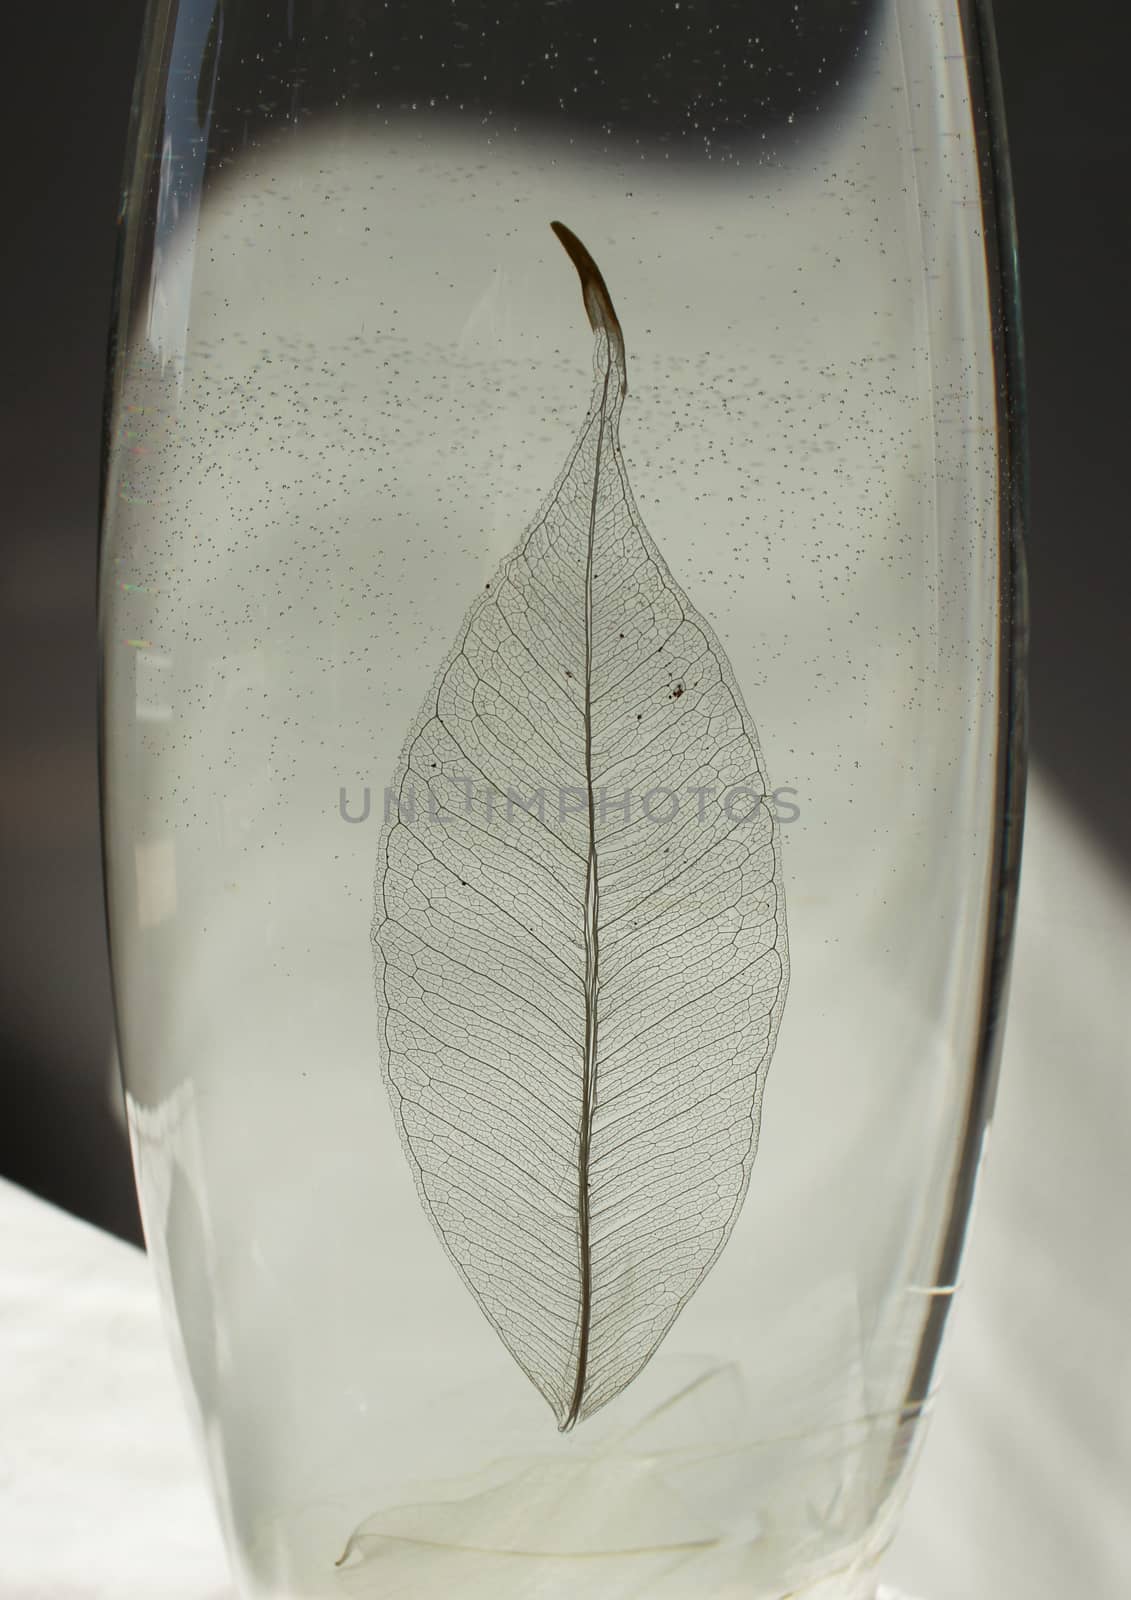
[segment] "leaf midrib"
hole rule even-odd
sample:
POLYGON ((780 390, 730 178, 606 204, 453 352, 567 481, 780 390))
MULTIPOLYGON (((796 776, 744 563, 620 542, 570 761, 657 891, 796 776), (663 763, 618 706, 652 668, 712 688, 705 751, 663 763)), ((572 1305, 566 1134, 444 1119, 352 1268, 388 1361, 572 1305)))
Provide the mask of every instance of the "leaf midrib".
POLYGON ((576 1372, 570 1406, 560 1431, 571 1429, 580 1414, 586 1388, 592 1312, 592 1267, 590 1229, 590 1158, 592 1123, 596 1096, 598 1029, 597 1000, 599 981, 599 868, 596 840, 596 807, 593 774, 592 723, 593 637, 593 569, 596 522, 606 424, 611 360, 606 364, 600 399, 600 417, 595 453, 587 539, 584 603, 585 646, 583 718, 588 837, 584 930, 586 961, 584 982, 585 1026, 582 1067, 582 1099, 578 1146, 579 1320, 576 1372))

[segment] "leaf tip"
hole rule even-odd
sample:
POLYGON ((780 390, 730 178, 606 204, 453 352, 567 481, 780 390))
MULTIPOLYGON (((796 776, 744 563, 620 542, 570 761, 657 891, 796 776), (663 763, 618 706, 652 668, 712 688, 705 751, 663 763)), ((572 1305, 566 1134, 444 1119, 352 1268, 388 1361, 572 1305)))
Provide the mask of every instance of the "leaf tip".
POLYGON ((572 261, 580 279, 584 304, 590 325, 595 333, 605 333, 609 341, 610 353, 619 372, 622 395, 627 392, 626 357, 623 333, 604 278, 589 250, 567 225, 557 220, 552 220, 550 227, 572 261))

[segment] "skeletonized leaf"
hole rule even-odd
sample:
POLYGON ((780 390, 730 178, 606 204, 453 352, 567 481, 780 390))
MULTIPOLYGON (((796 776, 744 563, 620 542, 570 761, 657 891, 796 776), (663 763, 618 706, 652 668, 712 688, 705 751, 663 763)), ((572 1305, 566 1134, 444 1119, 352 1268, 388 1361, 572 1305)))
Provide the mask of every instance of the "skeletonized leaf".
POLYGON ((762 1092, 786 995, 787 963, 779 836, 755 731, 721 644, 675 581, 635 508, 617 432, 627 386, 623 336, 602 277, 583 244, 560 223, 552 226, 577 267, 595 340, 595 383, 590 407, 558 481, 538 516, 470 610, 406 740, 393 790, 398 803, 380 835, 374 932, 382 1069, 421 1201, 450 1257, 504 1343, 567 1428, 609 1402, 640 1372, 717 1258, 741 1210, 757 1145, 762 1092))

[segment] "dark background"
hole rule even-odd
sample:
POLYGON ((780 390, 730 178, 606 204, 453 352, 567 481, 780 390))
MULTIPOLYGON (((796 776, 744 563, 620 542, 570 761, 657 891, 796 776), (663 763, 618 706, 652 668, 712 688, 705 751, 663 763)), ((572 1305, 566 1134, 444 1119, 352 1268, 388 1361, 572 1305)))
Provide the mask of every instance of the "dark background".
MULTIPOLYGON (((94 601, 101 399, 121 165, 144 0, 79 1, 31 8, 12 0, 4 22, 5 234, 3 253, 3 544, 0 553, 0 668, 4 710, 0 741, 4 916, 0 939, 0 1174, 129 1239, 141 1239, 128 1153, 110 1098, 112 1018, 102 910, 97 811, 94 601)), ((1031 722, 1034 760, 1108 852, 1114 872, 1131 867, 1131 744, 1126 735, 1127 615, 1131 563, 1124 489, 1128 462, 1129 138, 1123 103, 1130 32, 1124 0, 1083 0, 1071 7, 1036 0, 998 0, 997 26, 1016 191, 1029 371, 1032 511, 1028 537, 1032 612, 1031 722)))

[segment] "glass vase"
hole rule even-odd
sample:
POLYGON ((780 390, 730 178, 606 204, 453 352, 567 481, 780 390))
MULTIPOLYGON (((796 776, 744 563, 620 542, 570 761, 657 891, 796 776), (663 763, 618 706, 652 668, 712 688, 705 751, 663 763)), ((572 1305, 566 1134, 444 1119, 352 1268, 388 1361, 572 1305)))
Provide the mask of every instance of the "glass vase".
POLYGON ((928 1415, 993 1093, 1013 914, 1023 785, 1020 344, 1007 167, 988 6, 947 0, 637 6, 432 0, 152 0, 142 47, 126 176, 107 410, 100 585, 104 850, 120 1052, 146 1240, 242 1596, 871 1598, 928 1415))

